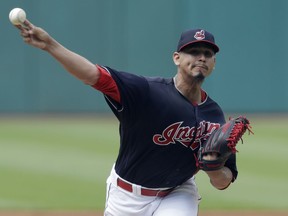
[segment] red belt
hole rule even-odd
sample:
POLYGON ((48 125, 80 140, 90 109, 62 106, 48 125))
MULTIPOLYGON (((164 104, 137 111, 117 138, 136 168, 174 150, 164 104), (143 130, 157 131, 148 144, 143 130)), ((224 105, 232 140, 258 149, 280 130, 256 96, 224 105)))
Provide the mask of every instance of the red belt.
MULTIPOLYGON (((173 189, 162 190, 141 188, 141 195, 146 196, 151 196, 164 197, 170 193, 173 189)), ((126 182, 119 178, 117 178, 117 186, 127 191, 132 192, 133 192, 133 187, 131 183, 126 182)))

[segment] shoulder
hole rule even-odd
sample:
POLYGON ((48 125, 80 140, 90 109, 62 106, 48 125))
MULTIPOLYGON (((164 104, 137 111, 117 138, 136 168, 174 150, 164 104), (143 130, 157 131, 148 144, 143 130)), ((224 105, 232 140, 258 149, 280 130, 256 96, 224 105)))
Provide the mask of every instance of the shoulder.
POLYGON ((124 79, 141 78, 142 76, 134 74, 135 73, 132 73, 124 71, 116 70, 112 68, 105 66, 101 66, 109 73, 110 73, 113 78, 118 77, 124 79))
POLYGON ((156 77, 146 77, 147 82, 151 84, 162 85, 173 85, 173 80, 172 78, 156 77))
POLYGON ((133 86, 138 87, 142 87, 146 86, 146 87, 150 86, 169 85, 174 85, 173 83, 173 79, 171 78, 166 78, 158 76, 145 76, 136 74, 129 72, 124 71, 120 71, 107 67, 105 67, 106 69, 111 75, 115 81, 119 84, 124 83, 122 84, 126 84, 126 85, 130 83, 133 86))

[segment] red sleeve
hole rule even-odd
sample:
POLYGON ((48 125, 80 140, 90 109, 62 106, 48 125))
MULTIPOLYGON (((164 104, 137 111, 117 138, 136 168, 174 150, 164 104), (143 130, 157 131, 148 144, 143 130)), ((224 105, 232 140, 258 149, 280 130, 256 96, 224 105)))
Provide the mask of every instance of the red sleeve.
POLYGON ((97 83, 91 86, 94 88, 100 91, 104 94, 110 97, 119 103, 120 103, 120 93, 115 81, 114 80, 109 72, 107 71, 103 68, 98 65, 96 65, 97 68, 100 72, 100 77, 97 83))

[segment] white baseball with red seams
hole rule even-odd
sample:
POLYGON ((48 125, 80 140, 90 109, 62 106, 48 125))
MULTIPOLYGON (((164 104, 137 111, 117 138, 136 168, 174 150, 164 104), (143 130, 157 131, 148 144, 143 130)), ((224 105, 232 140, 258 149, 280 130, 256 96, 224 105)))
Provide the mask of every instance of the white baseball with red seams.
POLYGON ((26 13, 23 9, 19 8, 15 8, 11 10, 9 14, 9 18, 12 24, 15 25, 19 25, 23 24, 26 19, 26 13))

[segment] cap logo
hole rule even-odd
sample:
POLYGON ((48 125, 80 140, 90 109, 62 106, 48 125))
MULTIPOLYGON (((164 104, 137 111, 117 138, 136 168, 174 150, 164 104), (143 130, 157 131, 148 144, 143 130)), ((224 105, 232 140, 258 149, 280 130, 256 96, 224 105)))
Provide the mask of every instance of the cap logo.
POLYGON ((196 32, 194 36, 195 39, 197 40, 201 40, 205 39, 205 31, 203 30, 196 32))

